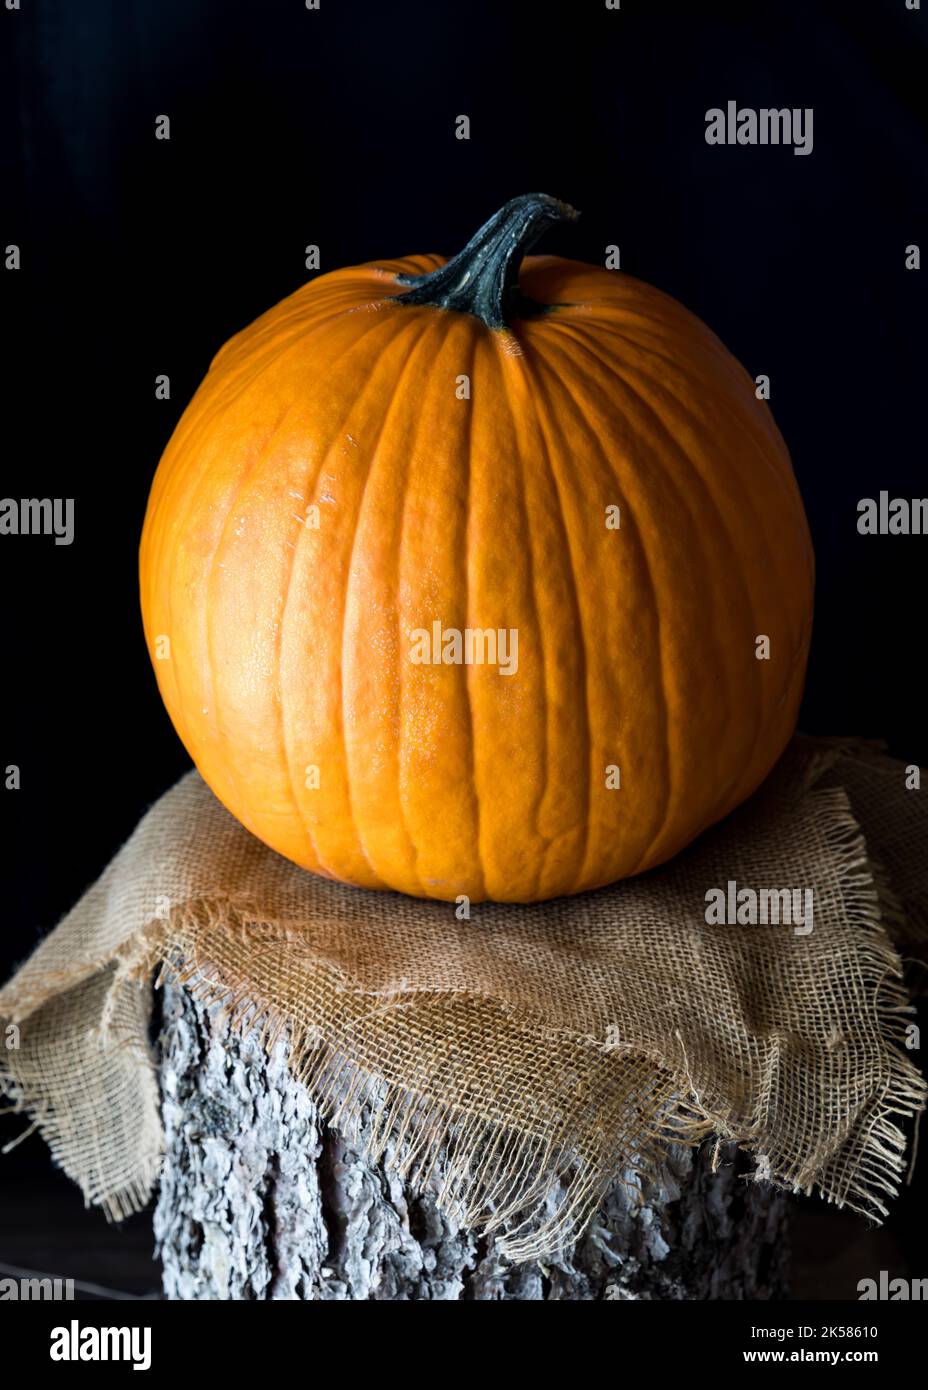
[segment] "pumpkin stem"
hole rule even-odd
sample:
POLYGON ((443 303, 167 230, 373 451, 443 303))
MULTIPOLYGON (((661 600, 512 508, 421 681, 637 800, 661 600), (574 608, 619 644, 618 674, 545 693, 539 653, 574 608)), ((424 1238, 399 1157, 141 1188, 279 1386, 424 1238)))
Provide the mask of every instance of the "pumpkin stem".
POLYGON ((394 301, 400 304, 429 305, 474 314, 490 328, 504 328, 512 318, 541 312, 549 307, 520 294, 518 279, 522 258, 547 227, 561 221, 574 220, 580 215, 572 207, 550 196, 536 193, 519 196, 511 200, 486 222, 460 253, 436 270, 417 276, 400 275, 397 282, 413 287, 394 301))

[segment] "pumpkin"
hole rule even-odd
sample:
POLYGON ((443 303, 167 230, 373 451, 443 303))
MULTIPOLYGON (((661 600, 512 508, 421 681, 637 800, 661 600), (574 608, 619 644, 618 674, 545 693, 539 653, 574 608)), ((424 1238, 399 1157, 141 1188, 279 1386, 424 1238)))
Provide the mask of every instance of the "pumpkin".
POLYGON ((164 703, 186 748, 215 795, 258 838, 305 869, 358 886, 441 899, 534 901, 596 888, 662 863, 742 802, 770 771, 795 727, 810 637, 814 562, 804 511, 785 444, 753 381, 709 329, 673 299, 626 274, 553 256, 523 256, 545 228, 577 214, 545 194, 514 198, 451 260, 424 254, 337 270, 314 279, 232 338, 220 351, 169 441, 152 487, 140 550, 141 599, 146 636, 164 703))

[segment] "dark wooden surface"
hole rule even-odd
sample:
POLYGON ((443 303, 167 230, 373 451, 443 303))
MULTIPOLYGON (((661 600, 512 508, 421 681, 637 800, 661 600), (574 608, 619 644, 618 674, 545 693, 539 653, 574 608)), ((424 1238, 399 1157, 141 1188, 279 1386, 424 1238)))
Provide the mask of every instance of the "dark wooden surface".
MULTIPOLYGON (((17 1175, 5 1178, 0 1157, 0 1276, 18 1274, 75 1279, 75 1299, 86 1300, 120 1296, 128 1299, 161 1298, 161 1271, 153 1255, 152 1215, 150 1209, 117 1226, 107 1222, 99 1210, 85 1209, 80 1191, 60 1173, 48 1172, 35 1179, 17 1175), (79 1282, 109 1293, 78 1287, 79 1282)), ((47 1166, 40 1142, 36 1141, 34 1154, 39 1170, 47 1166)))

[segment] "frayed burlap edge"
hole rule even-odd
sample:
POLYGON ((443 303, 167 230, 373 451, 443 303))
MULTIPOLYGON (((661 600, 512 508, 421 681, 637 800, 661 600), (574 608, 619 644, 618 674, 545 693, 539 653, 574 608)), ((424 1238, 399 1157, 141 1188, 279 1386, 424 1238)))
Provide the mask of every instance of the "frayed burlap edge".
MULTIPOLYGON (((680 1107, 678 1080, 643 1055, 617 1045, 611 1083, 596 1095, 588 1127, 578 1126, 576 1114, 566 1114, 562 1132, 536 1132, 451 1101, 437 1100, 368 1065, 349 1040, 311 1025, 297 1026, 290 1011, 255 992, 251 979, 218 970, 211 957, 222 944, 287 939, 289 928, 279 923, 252 921, 230 902, 216 901, 180 908, 166 924, 155 924, 119 965, 125 978, 162 985, 168 976, 217 1013, 216 1025, 255 1034, 268 1053, 285 1040, 291 1074, 307 1088, 322 1117, 372 1163, 381 1162, 415 1192, 423 1191, 437 1175, 436 1204, 459 1228, 497 1234, 500 1252, 514 1262, 533 1260, 572 1245, 612 1182, 622 1179, 634 1201, 657 1170, 667 1139, 694 1144, 712 1131, 712 1118, 686 1114, 686 1139, 681 1129, 671 1135, 671 1114, 680 1107), (568 1195, 551 1218, 539 1221, 553 1184, 569 1178, 568 1195)), ((523 1028, 579 1051, 605 1052, 601 1041, 552 1029, 544 1020, 462 994, 456 997, 476 1009, 468 1017, 485 1030, 493 1049, 523 1028)), ((314 968, 329 979, 332 989, 369 1001, 371 994, 319 959, 314 968)), ((414 999, 376 996, 386 1007, 415 1008, 414 999)), ((483 1097, 482 1109, 492 1108, 492 1098, 483 1097)), ((429 992, 429 1004, 441 997, 429 992)))
MULTIPOLYGON (((251 918, 246 906, 218 898, 174 907, 167 921, 152 923, 109 960, 82 963, 80 971, 45 975, 41 988, 0 999, 0 1016, 23 1021, 64 993, 104 985, 98 1024, 81 1041, 109 1055, 126 1048, 133 1050, 141 1116, 131 1168, 112 1183, 91 1185, 70 1164, 68 1137, 38 1074, 8 1054, 0 1070, 0 1088, 43 1135, 58 1163, 84 1187, 86 1200, 117 1220, 146 1206, 160 1169, 162 1139, 154 1058, 140 1042, 139 1022, 149 1016, 152 977, 170 972, 238 1029, 258 1032, 266 1048, 286 1037, 292 1073, 309 1089, 325 1120, 358 1144, 371 1162, 383 1161, 415 1190, 440 1173, 439 1204, 459 1225, 497 1233, 501 1252, 515 1262, 540 1258, 575 1241, 611 1183, 624 1173, 643 1185, 659 1166, 668 1141, 695 1146, 714 1135, 716 1161, 723 1143, 736 1142, 758 1159, 754 1177, 795 1192, 818 1192, 829 1201, 880 1221, 904 1174, 906 1138, 902 1125, 925 1106, 926 1084, 903 1047, 907 1019, 913 1012, 903 984, 901 960, 886 931, 903 916, 886 882, 868 860, 862 832, 840 787, 817 793, 831 803, 826 832, 851 925, 858 934, 858 966, 880 1031, 882 1068, 868 1116, 799 1155, 781 1152, 764 1118, 764 1095, 758 1095, 755 1116, 737 1119, 725 1097, 706 1094, 691 1071, 686 1038, 676 1031, 674 1060, 649 1057, 629 1045, 606 1047, 597 1038, 551 1031, 545 1019, 459 995, 499 1048, 500 1036, 525 1028, 576 1054, 612 1052, 613 1065, 597 1068, 606 1080, 588 1100, 587 1111, 566 1115, 561 1129, 547 1132, 490 1115, 492 1096, 479 1109, 429 1096, 367 1063, 357 1038, 299 1023, 283 1002, 257 990, 247 967, 237 974, 229 956, 249 962, 261 942, 287 940, 292 929, 283 923, 251 918), (542 1215, 554 1176, 575 1175, 554 1217, 542 1215), (372 1126, 370 1098, 376 1088, 379 1103, 372 1126)), ((370 993, 320 958, 312 967, 327 977, 331 989, 366 1001, 370 993)), ((836 740, 833 749, 817 750, 804 783, 809 788, 847 745, 836 740)), ((386 1007, 415 1008, 415 997, 380 1001, 386 1007)))

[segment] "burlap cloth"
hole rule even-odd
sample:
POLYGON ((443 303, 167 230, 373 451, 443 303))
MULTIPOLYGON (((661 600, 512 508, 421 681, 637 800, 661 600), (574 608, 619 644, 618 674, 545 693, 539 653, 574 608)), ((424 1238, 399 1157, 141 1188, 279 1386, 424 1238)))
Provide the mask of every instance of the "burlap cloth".
POLYGON ((395 1162, 413 1185, 434 1171, 442 1176, 442 1202, 463 1224, 506 1229, 504 1251, 515 1260, 536 1257, 573 1239, 615 1174, 656 1163, 667 1140, 739 1140, 757 1157, 756 1178, 821 1195, 879 1219, 905 1170, 903 1120, 922 1109, 926 1088, 905 1046, 910 1013, 899 951, 918 957, 928 933, 925 795, 905 788, 905 769, 869 744, 798 739, 754 799, 669 865, 603 891, 536 906, 478 905, 461 921, 452 906, 342 887, 299 870, 249 836, 192 772, 154 806, 96 884, 0 992, 0 1017, 19 1024, 19 1047, 0 1048, 5 1093, 34 1119, 60 1164, 93 1202, 118 1217, 145 1204, 157 1179, 162 1141, 157 1073, 148 1038, 153 973, 167 960, 199 991, 227 1004, 239 1023, 289 1035, 292 1065, 335 1125, 351 1134, 374 1094, 381 1098, 366 1150, 395 1162), (784 925, 706 925, 706 891, 732 881, 740 887, 813 889, 815 922, 809 935, 784 925), (572 1174, 555 1214, 546 1198, 556 1171, 572 1174))

